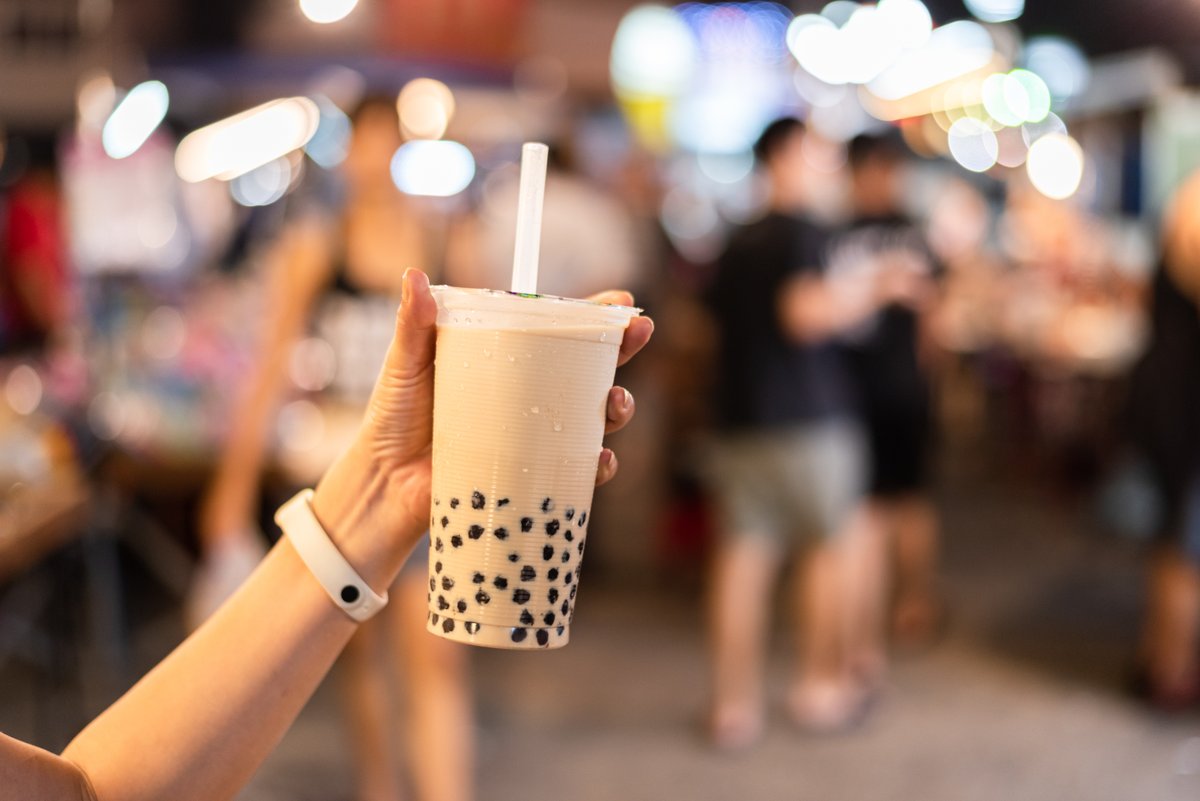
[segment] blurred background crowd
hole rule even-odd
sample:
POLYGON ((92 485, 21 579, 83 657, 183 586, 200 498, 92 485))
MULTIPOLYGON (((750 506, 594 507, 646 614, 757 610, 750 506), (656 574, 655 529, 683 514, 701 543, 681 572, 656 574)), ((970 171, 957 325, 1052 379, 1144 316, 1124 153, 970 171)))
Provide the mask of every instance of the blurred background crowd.
POLYGON ((540 290, 568 297, 627 287, 658 325, 652 346, 617 378, 637 396, 638 419, 612 440, 621 476, 598 494, 579 618, 569 648, 555 654, 472 653, 423 634, 420 565, 407 616, 363 633, 337 671, 341 689, 319 694, 246 799, 769 798, 1200 798, 1200 185, 1186 181, 1200 165, 1200 4, 1192 0, 912 0, 647 4, 600 0, 0 0, 0 730, 56 748, 198 623, 242 580, 276 536, 270 514, 298 487, 312 484, 353 431, 390 335, 400 273, 417 266, 441 284, 507 288, 522 142, 551 144, 540 290), (791 440, 797 419, 846 422, 791 440))

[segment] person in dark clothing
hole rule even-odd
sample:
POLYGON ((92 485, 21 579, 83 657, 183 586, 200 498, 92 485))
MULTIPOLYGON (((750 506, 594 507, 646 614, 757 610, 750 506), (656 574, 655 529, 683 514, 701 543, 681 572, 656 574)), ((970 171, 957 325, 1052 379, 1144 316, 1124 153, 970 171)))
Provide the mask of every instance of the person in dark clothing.
MULTIPOLYGON (((848 148, 853 214, 831 253, 831 270, 870 273, 885 269, 908 272, 917 294, 889 304, 844 337, 853 374, 859 388, 870 450, 869 507, 878 531, 874 561, 864 566, 864 609, 883 611, 882 595, 890 588, 893 598, 891 629, 896 643, 919 645, 933 637, 939 616, 935 579, 940 524, 929 494, 929 450, 933 417, 930 383, 923 346, 925 323, 935 296, 933 258, 920 229, 901 211, 901 182, 905 153, 894 137, 863 134, 851 141, 848 148), (895 566, 888 583, 887 562, 895 566)), ((882 666, 882 621, 863 621, 864 646, 882 666)))
POLYGON ((1149 570, 1148 601, 1140 657, 1147 693, 1153 704, 1172 711, 1200 702, 1200 663, 1196 652, 1200 644, 1200 223, 1200 173, 1196 173, 1178 190, 1164 229, 1164 263, 1153 279, 1150 344, 1133 375, 1132 400, 1135 439, 1150 466, 1165 509, 1158 530, 1158 548, 1149 570))
POLYGON ((788 118, 767 126, 756 147, 756 156, 770 186, 770 210, 764 218, 735 232, 717 267, 708 300, 717 329, 716 421, 708 473, 718 513, 719 541, 714 559, 709 614, 713 677, 710 737, 719 748, 748 747, 762 732, 764 716, 763 666, 771 592, 788 551, 801 556, 796 601, 799 608, 800 657, 788 695, 788 713, 802 727, 819 730, 839 729, 858 718, 866 696, 849 654, 847 637, 852 614, 846 574, 862 528, 859 509, 865 475, 865 446, 856 411, 854 384, 834 336, 871 315, 904 287, 882 280, 855 292, 828 280, 822 268, 828 238, 820 227, 799 215, 803 202, 803 125, 788 118))

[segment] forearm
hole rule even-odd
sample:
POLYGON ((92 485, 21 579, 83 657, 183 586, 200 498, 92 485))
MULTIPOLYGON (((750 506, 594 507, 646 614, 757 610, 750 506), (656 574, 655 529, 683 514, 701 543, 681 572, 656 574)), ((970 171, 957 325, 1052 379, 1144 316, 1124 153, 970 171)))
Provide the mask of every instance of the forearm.
POLYGON ((62 755, 79 766, 90 780, 99 801, 127 801, 159 799, 211 801, 233 797, 283 735, 353 633, 356 625, 331 602, 285 538, 276 546, 241 590, 207 623, 80 734, 62 755))
POLYGON ((783 293, 779 314, 784 330, 795 340, 801 342, 816 342, 830 338, 862 322, 879 309, 880 301, 876 293, 866 286, 858 290, 850 287, 837 287, 825 280, 805 278, 796 282, 783 293))
MULTIPOLYGON (((63 756, 79 766, 95 788, 97 801, 131 801, 169 798, 173 801, 216 801, 234 796, 280 739, 355 630, 355 624, 330 599, 285 538, 279 542, 243 587, 202 627, 69 744, 63 756)), ((382 591, 390 584, 421 532, 412 524, 399 533, 389 517, 396 502, 394 487, 366 460, 353 455, 339 459, 319 486, 313 506, 319 520, 341 552, 376 591, 382 591)))

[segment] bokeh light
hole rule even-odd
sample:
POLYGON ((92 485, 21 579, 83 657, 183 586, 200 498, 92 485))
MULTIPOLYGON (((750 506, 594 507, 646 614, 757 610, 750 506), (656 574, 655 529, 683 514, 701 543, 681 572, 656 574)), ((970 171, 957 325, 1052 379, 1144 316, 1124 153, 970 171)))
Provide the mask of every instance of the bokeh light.
POLYGON ((177 148, 175 161, 177 173, 186 181, 197 182, 212 178, 230 180, 302 147, 313 137, 320 120, 320 110, 314 101, 306 97, 293 97, 268 102, 195 131, 184 138, 177 148))
POLYGON ((671 9, 655 5, 641 5, 633 9, 623 17, 614 36, 611 53, 610 70, 613 83, 619 92, 639 95, 674 97, 683 92, 691 82, 697 66, 698 52, 697 42, 690 28, 680 15, 671 9))
POLYGON ((468 187, 475 174, 475 161, 470 151, 460 143, 442 140, 414 140, 405 143, 395 153, 391 162, 391 175, 396 186, 402 191, 410 195, 444 197, 456 195, 468 187))
POLYGON ((294 384, 301 389, 310 392, 318 392, 328 387, 334 379, 337 368, 336 352, 330 343, 318 337, 308 337, 300 341, 293 347, 289 363, 289 374, 294 384))
POLYGON ((314 23, 327 24, 339 21, 349 15, 357 5, 358 0, 299 0, 299 7, 304 16, 314 23))
POLYGON ((109 158, 122 159, 135 153, 165 118, 169 104, 169 92, 164 84, 156 80, 139 83, 119 102, 103 126, 101 138, 102 145, 109 158))
POLYGON ((1026 123, 1021 126, 1021 135, 1027 147, 1031 145, 1043 136, 1054 133, 1066 135, 1068 131, 1066 124, 1056 114, 1050 113, 1043 119, 1035 123, 1026 123))
POLYGON ((292 166, 286 157, 279 157, 233 179, 229 184, 230 195, 237 204, 248 207, 259 207, 269 205, 284 197, 292 181, 292 166))
POLYGON ((1026 168, 1030 181, 1039 192, 1053 199, 1065 199, 1077 192, 1083 176, 1084 162, 1082 149, 1074 139, 1063 133, 1051 133, 1037 139, 1030 147, 1026 163, 1026 168))
POLYGON ((26 364, 21 364, 12 369, 7 376, 4 387, 4 395, 8 405, 19 415, 29 415, 36 411, 41 402, 43 395, 43 386, 40 376, 32 367, 26 364))
POLYGON ((868 88, 874 96, 887 101, 900 100, 983 69, 993 62, 995 55, 993 41, 984 27, 968 20, 960 20, 936 27, 925 46, 918 49, 904 52, 890 67, 869 83, 868 88))
POLYGON ((173 307, 164 305, 156 308, 146 317, 141 328, 141 341, 143 350, 153 359, 166 362, 176 359, 182 351, 187 337, 187 324, 181 312, 173 307))
POLYGON ((963 117, 954 122, 948 133, 948 142, 951 155, 959 165, 973 172, 985 172, 997 163, 999 148, 996 135, 986 123, 974 117, 963 117))
POLYGON ((317 128, 312 137, 304 146, 304 151, 315 163, 324 168, 331 169, 343 161, 348 151, 352 125, 346 114, 328 98, 318 96, 314 98, 319 110, 319 120, 317 128))
POLYGON ((972 15, 985 22, 997 23, 1014 20, 1021 16, 1025 7, 1025 0, 964 0, 965 5, 972 15))
POLYGON ((982 98, 985 109, 992 118, 1003 125, 1013 127, 1026 123, 1038 123, 1045 119, 1050 112, 1051 98, 1047 86, 1038 75, 1026 69, 1016 69, 1004 74, 998 73, 991 75, 984 81, 982 98))
POLYGON ((1091 76, 1091 69, 1086 57, 1076 43, 1064 38, 1053 36, 1042 36, 1030 39, 1025 45, 1022 62, 1026 68, 1042 77, 1055 103, 1060 104, 1068 102, 1086 89, 1091 76))
POLYGON ((449 87, 440 81, 429 78, 417 78, 407 83, 400 92, 397 99, 397 106, 401 127, 406 137, 413 139, 440 139, 445 133, 453 117, 456 108, 453 94, 449 87))
POLYGON ((734 184, 748 177, 752 172, 754 165, 754 158, 751 152, 745 151, 724 154, 716 153, 698 153, 697 158, 697 164, 701 173, 710 179, 721 184, 734 184))

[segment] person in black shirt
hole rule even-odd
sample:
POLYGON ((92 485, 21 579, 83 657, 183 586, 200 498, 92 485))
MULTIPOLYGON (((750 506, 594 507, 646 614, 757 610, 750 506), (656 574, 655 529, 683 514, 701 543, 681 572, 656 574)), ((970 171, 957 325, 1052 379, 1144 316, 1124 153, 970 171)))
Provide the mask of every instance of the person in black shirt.
POLYGON ((1164 507, 1158 533, 1159 547, 1149 573, 1149 592, 1140 658, 1146 693, 1153 704, 1168 710, 1177 710, 1200 702, 1200 493, 1200 224, 1200 173, 1194 174, 1177 193, 1165 230, 1164 261, 1153 283, 1150 344, 1132 377, 1132 406, 1135 438, 1150 467, 1164 507))
POLYGON ((891 629, 896 643, 919 646, 934 635, 939 616, 936 587, 936 570, 939 528, 938 517, 929 495, 929 449, 933 414, 924 331, 935 293, 933 259, 922 232, 900 209, 903 147, 893 136, 862 134, 851 141, 848 148, 853 214, 830 254, 830 271, 835 274, 867 275, 886 269, 908 272, 918 295, 888 304, 843 337, 851 368, 859 389, 870 448, 869 492, 871 517, 877 528, 872 555, 863 566, 863 650, 876 655, 868 659, 882 667, 881 615, 889 560, 894 566, 891 629))
POLYGON ((869 316, 906 287, 881 278, 864 287, 833 283, 821 271, 827 236, 820 227, 798 215, 803 203, 803 125, 795 119, 782 119, 767 126, 754 150, 770 186, 770 211, 764 218, 735 232, 718 265, 708 298, 717 329, 716 426, 708 473, 719 517, 720 539, 714 561, 709 612, 712 648, 713 686, 710 734, 717 747, 734 748, 749 746, 763 730, 763 664, 772 589, 788 549, 802 555, 796 599, 799 608, 800 658, 788 695, 788 712, 805 729, 839 729, 856 719, 864 706, 865 690, 855 674, 847 638, 854 600, 846 576, 864 528, 859 506, 865 475, 865 444, 857 418, 854 382, 834 337, 869 316))

